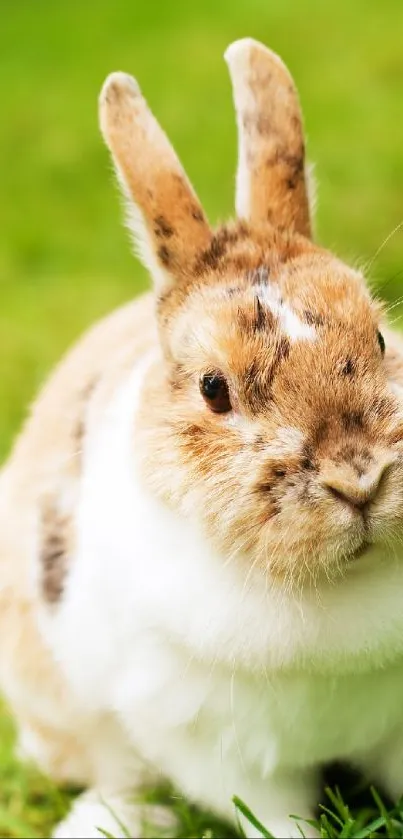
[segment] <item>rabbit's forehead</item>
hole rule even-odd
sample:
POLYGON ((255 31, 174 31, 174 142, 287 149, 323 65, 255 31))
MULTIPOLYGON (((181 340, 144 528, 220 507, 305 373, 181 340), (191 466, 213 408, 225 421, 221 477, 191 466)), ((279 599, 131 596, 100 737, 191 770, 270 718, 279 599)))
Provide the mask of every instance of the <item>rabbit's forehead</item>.
POLYGON ((269 282, 263 281, 255 282, 253 286, 247 286, 241 291, 239 290, 235 301, 239 308, 238 317, 242 321, 242 312, 245 319, 249 317, 250 321, 250 329, 258 331, 270 327, 291 341, 304 340, 314 341, 316 337, 314 318, 310 318, 306 310, 300 313, 293 300, 286 298, 278 281, 269 282))
POLYGON ((237 356, 242 348, 258 354, 275 346, 283 358, 291 345, 322 345, 324 336, 331 333, 339 349, 348 342, 358 343, 360 351, 367 350, 371 354, 376 347, 374 340, 377 323, 377 313, 361 275, 343 267, 317 265, 313 264, 291 269, 287 266, 273 274, 264 265, 250 272, 213 279, 191 291, 173 326, 173 338, 184 339, 190 348, 210 356, 213 347, 220 346, 224 355, 237 356))

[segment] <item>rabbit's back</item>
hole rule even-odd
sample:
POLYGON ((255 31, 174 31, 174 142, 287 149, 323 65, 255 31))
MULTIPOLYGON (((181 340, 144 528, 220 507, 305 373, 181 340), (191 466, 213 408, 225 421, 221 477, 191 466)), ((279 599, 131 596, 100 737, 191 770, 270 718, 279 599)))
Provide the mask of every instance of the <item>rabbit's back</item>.
MULTIPOLYGON (((86 441, 94 430, 114 392, 138 358, 153 345, 155 338, 152 297, 146 295, 116 311, 91 328, 67 354, 52 374, 34 405, 0 477, 0 682, 2 691, 12 705, 25 738, 27 730, 51 731, 75 716, 74 705, 59 667, 49 650, 41 622, 42 612, 51 614, 62 594, 66 575, 75 553, 75 526, 86 441)), ((34 758, 57 777, 64 777, 63 756, 39 755, 33 746, 34 758)), ((80 776, 68 771, 69 780, 81 780, 85 761, 79 756, 80 776)), ((70 755, 71 744, 64 748, 70 755)))

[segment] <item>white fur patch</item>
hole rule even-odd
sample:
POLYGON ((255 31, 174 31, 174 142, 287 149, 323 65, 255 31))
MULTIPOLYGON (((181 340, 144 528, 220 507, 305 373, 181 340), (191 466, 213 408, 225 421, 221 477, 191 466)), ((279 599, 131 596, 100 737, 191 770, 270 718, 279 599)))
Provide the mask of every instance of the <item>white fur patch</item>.
MULTIPOLYGON (((243 129, 242 117, 245 112, 256 114, 256 100, 254 94, 249 85, 243 85, 241 91, 238 85, 234 85, 233 89, 238 129, 238 161, 236 177, 236 194, 235 201, 237 218, 250 218, 252 209, 251 200, 252 173, 247 154, 249 139, 243 129)), ((245 65, 245 74, 247 73, 248 57, 244 50, 238 48, 239 41, 227 48, 224 57, 230 67, 233 59, 245 65)))
MULTIPOLYGON (((198 526, 194 508, 186 517, 166 507, 147 492, 136 464, 135 417, 148 364, 141 361, 115 397, 100 427, 87 446, 77 527, 78 545, 63 601, 48 626, 47 638, 73 692, 90 715, 109 710, 116 714, 136 755, 171 779, 184 794, 229 818, 233 815, 231 799, 235 793, 246 800, 260 819, 278 835, 287 835, 289 812, 309 816, 315 797, 310 784, 310 768, 333 759, 368 760, 373 749, 388 753, 388 738, 402 725, 401 688, 403 667, 402 564, 387 561, 384 551, 369 558, 369 568, 357 562, 349 576, 317 592, 308 590, 297 600, 275 586, 267 585, 260 573, 217 554, 198 526)), ((299 430, 288 428, 275 442, 282 447, 299 445, 299 430)))
POLYGON ((289 304, 283 301, 278 286, 269 283, 254 286, 254 290, 262 304, 266 305, 270 310, 274 316, 278 318, 282 332, 293 342, 300 340, 315 340, 316 334, 315 330, 313 326, 305 323, 298 317, 289 304))
MULTIPOLYGON (((297 427, 287 426, 278 430, 275 436, 271 440, 267 439, 267 444, 265 450, 267 454, 278 457, 285 455, 299 454, 304 439, 304 435, 297 427)), ((237 429, 242 436, 245 442, 253 443, 257 436, 260 435, 262 428, 260 423, 245 417, 241 414, 234 411, 228 414, 223 416, 223 424, 237 429)))
POLYGON ((276 435, 273 440, 268 443, 267 451, 276 455, 275 456, 297 454, 299 452, 304 439, 304 435, 297 427, 287 426, 278 430, 276 435))
POLYGON ((236 429, 246 443, 253 443, 257 436, 261 430, 261 427, 259 423, 250 419, 237 411, 232 411, 227 414, 222 414, 223 425, 232 428, 236 429))
MULTIPOLYGON (((302 321, 295 312, 290 304, 284 301, 281 296, 280 288, 275 284, 268 282, 262 282, 246 288, 242 291, 249 299, 257 296, 261 304, 270 310, 273 315, 278 319, 281 332, 292 342, 300 340, 313 341, 316 339, 316 331, 313 326, 302 321)), ((205 290, 209 295, 214 296, 221 300, 225 297, 227 292, 225 286, 219 285, 210 287, 205 290)), ((259 270, 260 275, 264 272, 264 268, 259 270)))

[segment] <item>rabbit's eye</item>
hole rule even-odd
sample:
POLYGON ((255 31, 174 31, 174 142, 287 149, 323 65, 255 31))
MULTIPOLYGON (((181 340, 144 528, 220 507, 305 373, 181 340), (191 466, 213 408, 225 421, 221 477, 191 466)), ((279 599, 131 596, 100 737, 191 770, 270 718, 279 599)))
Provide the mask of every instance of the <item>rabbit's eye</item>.
POLYGON ((378 342, 382 355, 384 355, 385 351, 385 341, 383 336, 379 330, 378 329, 377 336, 378 342))
POLYGON ((217 413, 224 413, 231 410, 231 406, 227 383, 224 377, 217 373, 203 375, 200 380, 200 391, 205 401, 211 410, 217 413))

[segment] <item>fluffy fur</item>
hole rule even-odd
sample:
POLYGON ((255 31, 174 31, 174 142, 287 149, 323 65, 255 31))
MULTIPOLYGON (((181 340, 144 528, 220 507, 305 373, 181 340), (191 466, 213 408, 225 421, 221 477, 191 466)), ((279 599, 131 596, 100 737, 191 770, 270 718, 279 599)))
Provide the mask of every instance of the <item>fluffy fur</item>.
MULTIPOLYGON (((233 820, 232 795, 241 796, 276 836, 300 835, 290 813, 308 818, 316 805, 321 765, 336 758, 350 760, 395 797, 403 793, 403 634, 401 536, 403 513, 403 346, 387 327, 360 274, 311 242, 301 115, 294 85, 279 58, 259 44, 244 39, 228 49, 240 138, 236 221, 212 231, 174 153, 133 80, 121 73, 110 76, 100 100, 101 125, 129 204, 129 220, 141 255, 153 274, 156 292, 118 311, 93 329, 63 361, 37 402, 0 479, 0 681, 20 726, 20 750, 58 780, 78 781, 90 787, 55 833, 59 837, 97 835, 97 826, 121 835, 113 813, 137 836, 141 830, 141 808, 132 800, 144 785, 167 777, 189 798, 233 820), (204 376, 219 378, 230 409, 220 414, 199 389, 204 376)), ((164 821, 161 811, 145 814, 164 821)))

